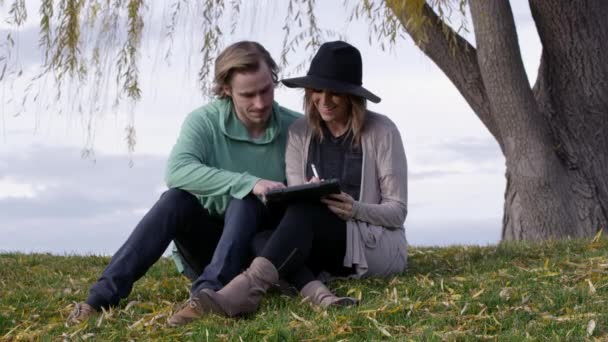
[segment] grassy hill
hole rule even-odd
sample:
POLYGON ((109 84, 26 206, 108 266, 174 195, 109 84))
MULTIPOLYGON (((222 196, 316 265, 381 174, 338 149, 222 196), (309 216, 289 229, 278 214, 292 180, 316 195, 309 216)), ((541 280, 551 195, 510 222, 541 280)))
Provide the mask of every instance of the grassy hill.
POLYGON ((592 241, 551 242, 540 244, 508 244, 482 247, 411 248, 409 272, 391 279, 374 279, 332 283, 330 287, 337 293, 360 297, 361 306, 345 309, 317 310, 295 298, 290 298, 274 294, 267 298, 256 316, 233 320, 212 315, 186 327, 172 328, 166 326, 166 319, 188 295, 189 281, 176 272, 170 260, 162 259, 136 284, 130 297, 118 307, 82 324, 68 327, 64 322, 74 303, 85 298, 89 287, 97 278, 109 259, 95 256, 57 256, 37 254, 0 254, 0 340, 187 340, 208 341, 359 340, 363 341, 387 339, 408 340, 518 340, 525 339, 608 340, 608 241, 596 238, 592 241))

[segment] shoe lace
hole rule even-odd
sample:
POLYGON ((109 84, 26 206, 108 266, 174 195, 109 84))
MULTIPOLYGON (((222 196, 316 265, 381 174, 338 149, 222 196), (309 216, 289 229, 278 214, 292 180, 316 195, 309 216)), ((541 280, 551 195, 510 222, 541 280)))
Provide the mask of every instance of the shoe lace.
POLYGON ((181 310, 188 306, 193 309, 195 309, 199 306, 198 305, 195 300, 194 300, 191 298, 181 304, 178 308, 177 311, 181 310))
POLYGON ((68 317, 68 319, 77 319, 80 315, 82 311, 82 307, 81 307, 80 303, 75 302, 73 311, 72 311, 68 317))

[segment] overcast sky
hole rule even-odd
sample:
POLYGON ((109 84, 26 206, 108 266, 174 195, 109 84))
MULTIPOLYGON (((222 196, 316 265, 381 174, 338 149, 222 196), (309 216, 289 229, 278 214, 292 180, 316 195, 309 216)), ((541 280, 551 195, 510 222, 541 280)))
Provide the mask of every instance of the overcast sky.
MULTIPOLYGON (((165 161, 187 113, 205 103, 196 85, 197 64, 193 38, 186 34, 175 42, 170 65, 160 62, 155 42, 160 35, 153 30, 162 22, 150 21, 141 59, 142 99, 134 108, 137 143, 135 153, 129 157, 124 139, 125 114, 109 112, 95 122, 95 156, 81 159, 81 151, 86 144, 83 120, 76 115, 56 112, 40 105, 29 106, 18 116, 14 116, 24 83, 1 84, 0 131, 0 236, 0 251, 45 251, 54 253, 111 254, 119 247, 141 217, 153 204, 165 189, 163 178, 165 161), (190 67, 185 61, 191 52, 190 67)), ((382 98, 381 104, 370 104, 370 109, 386 114, 398 125, 404 141, 409 165, 409 210, 406 226, 408 240, 414 245, 495 244, 500 238, 504 192, 504 160, 497 145, 455 88, 436 66, 415 47, 411 40, 401 41, 393 53, 383 52, 376 46, 369 46, 365 25, 357 23, 344 24, 344 11, 340 10, 341 1, 323 1, 318 10, 320 25, 347 33, 347 40, 361 50, 364 63, 364 86, 382 98)), ((256 25, 244 19, 235 34, 226 39, 227 44, 240 39, 259 40, 278 59, 281 45, 281 20, 271 20, 276 16, 283 18, 280 6, 265 2, 273 8, 265 12, 249 8, 257 19, 256 25)), ((529 78, 534 81, 540 57, 540 46, 528 8, 520 1, 514 9, 521 47, 529 78)), ((37 48, 37 2, 27 0, 31 20, 18 34, 19 60, 26 74, 39 66, 41 55, 37 48)), ((279 87, 274 98, 283 105, 297 110, 301 109, 301 91, 279 87)), ((6 26, 0 24, 0 37, 7 35, 6 26)), ((292 57, 299 60, 305 56, 303 52, 292 57)), ((54 91, 43 87, 41 92, 50 94, 54 91)))

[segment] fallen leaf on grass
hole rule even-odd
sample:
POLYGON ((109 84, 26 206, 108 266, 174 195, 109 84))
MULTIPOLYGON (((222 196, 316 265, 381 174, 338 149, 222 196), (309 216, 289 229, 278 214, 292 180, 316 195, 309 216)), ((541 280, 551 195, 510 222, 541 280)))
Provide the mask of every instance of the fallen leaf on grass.
POLYGON ((590 320, 588 323, 586 331, 587 331, 587 337, 589 337, 593 335, 596 325, 596 324, 595 320, 590 320))
POLYGON ((22 325, 20 324, 19 324, 15 326, 11 329, 1 338, 6 339, 8 340, 8 337, 22 325))
POLYGON ((333 334, 337 336, 340 335, 351 334, 353 331, 352 327, 350 325, 346 323, 343 323, 339 325, 334 324, 333 327, 333 334))
POLYGON ((373 322, 374 326, 384 335, 388 337, 392 337, 392 335, 385 329, 387 328, 382 327, 378 321, 371 317, 367 316, 366 316, 369 320, 373 322))
POLYGON ((473 299, 478 297, 485 292, 485 289, 482 289, 476 293, 472 296, 473 299))
POLYGON ((128 326, 128 329, 133 329, 137 327, 142 323, 144 319, 142 318, 139 319, 139 320, 132 324, 128 326))
POLYGON ((290 311, 290 313, 296 320, 301 322, 305 324, 308 327, 312 326, 312 323, 309 321, 298 315, 292 311, 290 311))
POLYGON ((349 296, 354 293, 356 298, 361 302, 362 300, 362 291, 359 289, 354 288, 350 288, 347 292, 347 294, 345 295, 349 296))
POLYGON ((384 312, 385 314, 390 315, 400 311, 403 309, 403 305, 401 304, 400 304, 395 307, 391 309, 384 312))
POLYGON ((97 320, 96 325, 96 326, 98 329, 101 325, 103 321, 105 315, 103 314, 101 314, 97 320))
POLYGON ((70 339, 72 339, 73 340, 75 336, 79 334, 81 332, 85 330, 88 326, 89 325, 85 322, 83 322, 79 325, 83 325, 80 327, 75 331, 71 334, 69 335, 70 339))
POLYGON ((570 315, 558 316, 554 316, 550 314, 542 314, 541 316, 543 319, 552 320, 559 322, 562 322, 575 320, 587 317, 594 317, 597 315, 594 313, 585 313, 587 314, 570 315))
POLYGON ((589 291, 591 294, 595 294, 596 293, 596 289, 590 279, 586 279, 587 282, 589 286, 589 291))
POLYGON ((506 300, 509 300, 511 295, 511 288, 507 287, 501 290, 499 294, 499 297, 506 300))
POLYGON ((90 338, 95 336, 95 334, 93 333, 88 333, 80 337, 84 340, 86 340, 90 338))
POLYGON ((599 243, 602 236, 603 230, 603 228, 598 231, 598 232, 594 237, 591 242, 594 243, 599 243))
POLYGON ((465 304, 460 312, 461 317, 466 311, 469 305, 468 301, 466 304, 465 302, 465 304))
POLYGON ((165 313, 159 313, 161 314, 156 314, 147 322, 143 325, 147 327, 152 325, 157 322, 160 318, 167 317, 167 314, 165 313))
POLYGON ((393 286, 397 284, 401 284, 404 282, 400 280, 399 277, 394 277, 389 283, 388 285, 391 286, 393 286))
POLYGON ((387 305, 386 304, 381 307, 376 309, 361 310, 357 312, 366 315, 376 316, 378 313, 382 313, 383 312, 387 309, 387 305))
POLYGON ((101 326, 102 323, 104 319, 106 320, 114 315, 114 310, 111 308, 107 310, 106 309, 102 307, 102 311, 101 314, 100 314, 96 324, 97 327, 101 326))
POLYGON ((125 311, 129 311, 132 307, 138 304, 139 302, 135 300, 133 300, 128 303, 124 309, 125 311))

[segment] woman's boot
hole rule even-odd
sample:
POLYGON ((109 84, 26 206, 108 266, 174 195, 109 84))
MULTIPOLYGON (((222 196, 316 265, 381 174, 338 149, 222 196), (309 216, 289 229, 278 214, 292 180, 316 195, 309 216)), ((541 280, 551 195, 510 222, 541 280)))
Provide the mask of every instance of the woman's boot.
POLYGON ((338 297, 333 294, 321 281, 315 280, 310 282, 303 287, 300 292, 302 296, 310 300, 310 302, 321 307, 326 308, 332 306, 353 306, 358 304, 358 300, 354 298, 350 297, 338 297))

